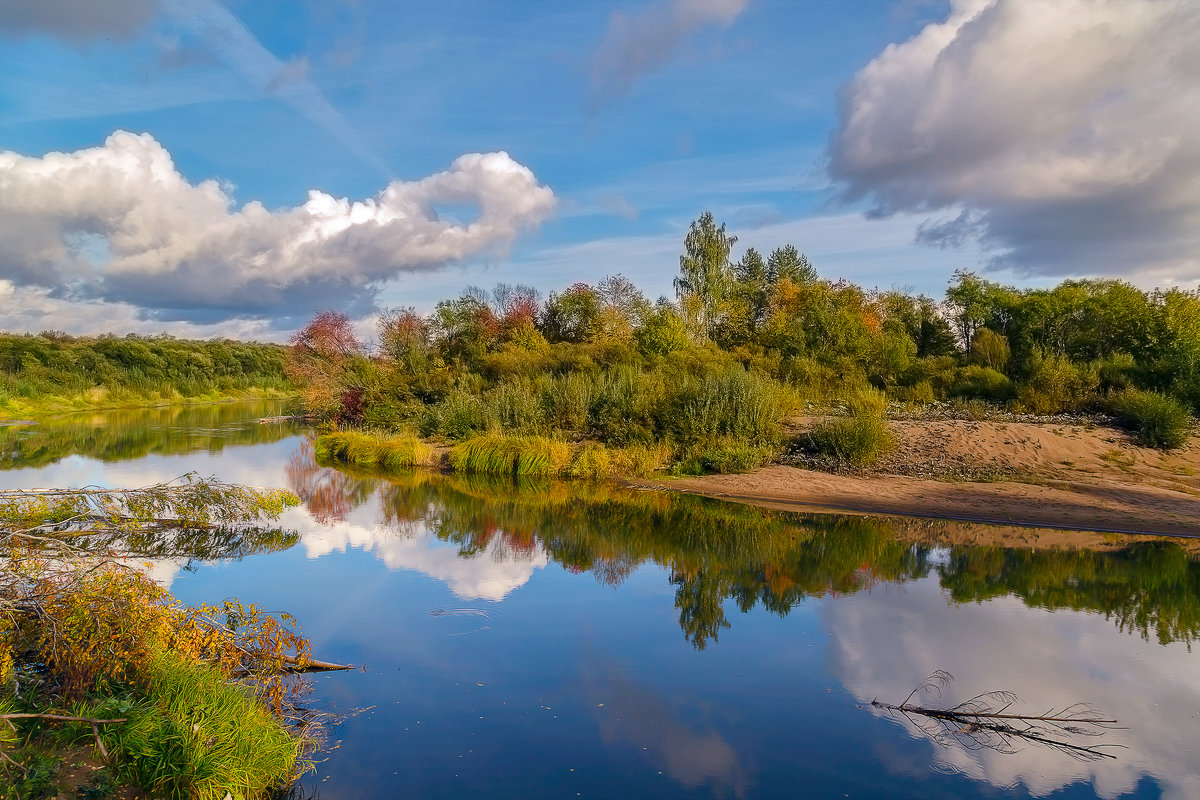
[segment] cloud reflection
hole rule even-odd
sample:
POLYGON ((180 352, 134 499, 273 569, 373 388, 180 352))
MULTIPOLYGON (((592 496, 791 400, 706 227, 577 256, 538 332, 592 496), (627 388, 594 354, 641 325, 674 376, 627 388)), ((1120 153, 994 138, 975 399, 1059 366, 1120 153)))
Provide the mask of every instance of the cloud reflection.
POLYGON ((737 753, 707 719, 698 727, 686 723, 680 718, 684 709, 673 708, 663 700, 661 691, 637 684, 617 663, 592 652, 585 653, 583 675, 585 693, 591 706, 604 743, 610 747, 622 743, 642 751, 649 764, 658 766, 674 780, 689 788, 696 788, 707 783, 720 788, 731 790, 736 797, 745 797, 748 778, 737 753))
MULTIPOLYGON (((935 577, 910 584, 884 602, 863 594, 821 605, 821 614, 831 633, 830 670, 863 705, 876 698, 896 703, 936 669, 945 669, 959 678, 943 697, 951 704, 992 688, 1012 690, 1020 697, 1020 707, 1037 713, 1083 700, 1129 728, 1105 735, 1104 743, 1127 745, 1116 760, 1082 763, 1058 752, 1029 747, 1012 756, 988 750, 969 751, 958 748, 935 748, 931 754, 935 768, 955 771, 1001 788, 1022 784, 1033 796, 1043 796, 1080 781, 1090 782, 1099 796, 1111 799, 1134 790, 1142 778, 1158 780, 1166 798, 1200 798, 1200 774, 1188 767, 1195 759, 1193 738, 1182 732, 1195 729, 1200 690, 1194 680, 1194 660, 1185 643, 1161 645, 1147 642, 1141 646, 1099 614, 1028 608, 1018 598, 1004 597, 977 604, 949 604, 935 577)), ((910 736, 920 736, 914 728, 905 727, 910 736)))
POLYGON ((370 503, 348 512, 342 520, 320 520, 305 508, 293 509, 281 520, 284 526, 297 529, 302 535, 301 543, 308 557, 313 559, 354 548, 372 553, 390 569, 412 570, 444 582, 457 597, 464 600, 480 599, 498 602, 529 581, 535 570, 545 567, 550 561, 540 545, 529 550, 509 548, 499 536, 470 558, 462 557, 457 546, 441 543, 432 532, 420 525, 410 527, 403 532, 394 531, 378 523, 378 502, 370 503))

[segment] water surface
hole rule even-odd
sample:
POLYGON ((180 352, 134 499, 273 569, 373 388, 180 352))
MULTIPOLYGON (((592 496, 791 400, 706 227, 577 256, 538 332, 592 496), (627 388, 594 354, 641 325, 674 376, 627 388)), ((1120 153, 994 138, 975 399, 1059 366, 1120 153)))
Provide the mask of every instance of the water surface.
POLYGON ((189 543, 157 553, 152 571, 186 603, 213 602, 231 596, 296 614, 319 657, 367 668, 317 677, 314 703, 352 715, 333 732, 338 745, 305 783, 323 798, 434 797, 851 797, 1200 797, 1200 669, 1190 645, 1200 630, 1200 563, 1184 545, 1165 541, 1088 537, 1093 549, 967 545, 956 527, 870 518, 773 513, 697 498, 587 484, 501 482, 419 472, 387 479, 318 466, 302 429, 254 422, 278 410, 227 406, 219 411, 105 415, 0 430, 0 477, 7 486, 144 485, 193 471, 231 481, 293 488, 305 500, 271 537, 189 543), (1087 701, 1126 727, 1088 742, 1117 757, 1083 761, 1052 747, 1020 742, 1013 753, 936 743, 914 725, 869 703, 899 701, 936 669, 956 676, 942 698, 948 705, 994 688, 1018 694, 1017 708, 1035 713, 1087 701))

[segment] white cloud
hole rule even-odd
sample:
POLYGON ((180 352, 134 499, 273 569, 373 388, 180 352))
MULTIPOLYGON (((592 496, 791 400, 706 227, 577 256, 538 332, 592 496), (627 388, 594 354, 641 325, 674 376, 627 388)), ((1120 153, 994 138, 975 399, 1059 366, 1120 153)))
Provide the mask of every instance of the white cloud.
POLYGON ((592 57, 592 103, 604 103, 628 92, 640 78, 668 63, 685 41, 707 26, 728 27, 744 12, 750 0, 656 0, 638 13, 629 14, 619 11, 612 13, 606 34, 592 57))
POLYGON ((974 236, 995 253, 996 263, 1043 274, 1141 274, 1149 280, 1195 280, 1200 274, 1200 151, 1200 4, 1173 0, 954 0, 950 16, 901 44, 890 46, 858 73, 843 93, 840 125, 830 146, 832 176, 844 183, 848 197, 871 197, 881 213, 956 211, 921 228, 923 241, 950 244, 974 236))
POLYGON ((287 313, 302 317, 315 308, 339 305, 361 313, 368 309, 380 284, 405 272, 435 269, 463 259, 504 251, 522 230, 536 226, 554 210, 555 194, 504 152, 462 155, 447 170, 416 181, 393 181, 374 197, 354 202, 313 190, 304 205, 272 211, 253 201, 237 209, 230 188, 212 179, 194 185, 178 172, 169 153, 150 135, 116 132, 100 147, 36 157, 0 152, 0 277, 19 289, 30 286, 57 298, 130 304, 163 319, 188 319, 200 322, 287 313), (440 204, 477 207, 478 218, 466 223, 439 220, 437 209, 440 204))
MULTIPOLYGON (((1080 781, 1092 783, 1098 796, 1111 799, 1133 791, 1144 776, 1160 781, 1164 797, 1180 800, 1200 796, 1200 777, 1193 768, 1193 742, 1178 731, 1194 729, 1200 691, 1195 681, 1195 658, 1185 643, 1140 642, 1097 613, 1027 608, 1019 598, 1003 597, 980 603, 949 604, 935 577, 892 588, 886 602, 865 593, 821 605, 821 613, 831 635, 831 670, 864 707, 872 701, 899 702, 920 682, 940 668, 957 677, 942 700, 950 705, 987 690, 1010 690, 1019 695, 1021 709, 1047 710, 1083 701, 1118 720, 1122 728, 1088 744, 1122 744, 1117 758, 1085 763, 1055 750, 1029 745, 1016 754, 931 746, 931 758, 938 767, 1004 788, 1022 784, 1033 796, 1044 796, 1080 781)), ((920 737, 913 726, 903 727, 908 736, 920 737)))

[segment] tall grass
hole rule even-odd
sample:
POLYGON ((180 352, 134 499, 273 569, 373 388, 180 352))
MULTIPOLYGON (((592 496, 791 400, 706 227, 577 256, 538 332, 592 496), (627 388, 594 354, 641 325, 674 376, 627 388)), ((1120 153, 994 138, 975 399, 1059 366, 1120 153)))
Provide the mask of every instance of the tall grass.
POLYGON ((1186 406, 1169 396, 1157 392, 1127 389, 1110 395, 1108 403, 1111 410, 1123 423, 1133 430, 1141 443, 1148 446, 1165 449, 1178 448, 1187 442, 1193 420, 1186 406))
POLYGON ((92 711, 93 715, 125 717, 125 724, 105 726, 101 732, 107 748, 115 754, 113 770, 118 777, 142 787, 153 796, 178 800, 221 800, 228 795, 262 799, 294 778, 301 760, 302 744, 244 689, 228 682, 218 671, 201 663, 190 663, 171 653, 159 653, 148 665, 141 697, 133 701, 109 698, 92 711))
POLYGON ((545 477, 557 475, 568 465, 570 458, 570 448, 566 443, 539 436, 515 437, 492 435, 487 435, 473 438, 452 448, 449 454, 449 461, 455 472, 462 472, 523 477, 545 477))
POLYGON ((884 417, 887 404, 886 396, 876 390, 862 390, 846 398, 847 416, 830 419, 815 426, 809 433, 810 448, 816 455, 832 461, 839 465, 860 468, 872 465, 892 447, 893 441, 884 417))
POLYGON ((317 457, 322 460, 332 460, 362 468, 381 468, 387 470, 406 469, 430 463, 432 449, 414 435, 406 434, 385 436, 353 431, 341 431, 323 434, 317 437, 314 450, 317 457))

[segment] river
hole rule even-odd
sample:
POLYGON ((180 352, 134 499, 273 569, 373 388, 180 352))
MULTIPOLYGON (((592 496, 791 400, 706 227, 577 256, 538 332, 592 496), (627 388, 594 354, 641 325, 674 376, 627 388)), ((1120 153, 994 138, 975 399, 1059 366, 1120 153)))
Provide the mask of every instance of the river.
POLYGON ((258 424, 281 407, 255 404, 85 414, 0 428, 0 480, 6 488, 45 486, 143 486, 191 473, 254 485, 292 488, 304 501, 282 518, 283 534, 152 557, 147 568, 186 604, 233 598, 296 615, 317 657, 365 668, 317 676, 311 705, 347 715, 331 732, 330 749, 303 785, 321 798, 745 798, 1200 797, 1200 655, 1190 650, 1200 630, 1200 564, 1195 546, 1166 540, 1088 536, 1089 548, 1050 547, 1030 530, 1019 547, 980 544, 979 532, 929 522, 768 512, 699 498, 582 483, 496 481, 419 472, 386 478, 317 465, 306 430, 291 424, 258 424), (996 689, 982 701, 1011 714, 1038 714, 1083 703, 1118 724, 1089 738, 1040 726, 1041 741, 872 706, 873 699, 896 705, 938 670, 954 676, 938 697, 918 693, 911 702, 947 707, 996 689))

